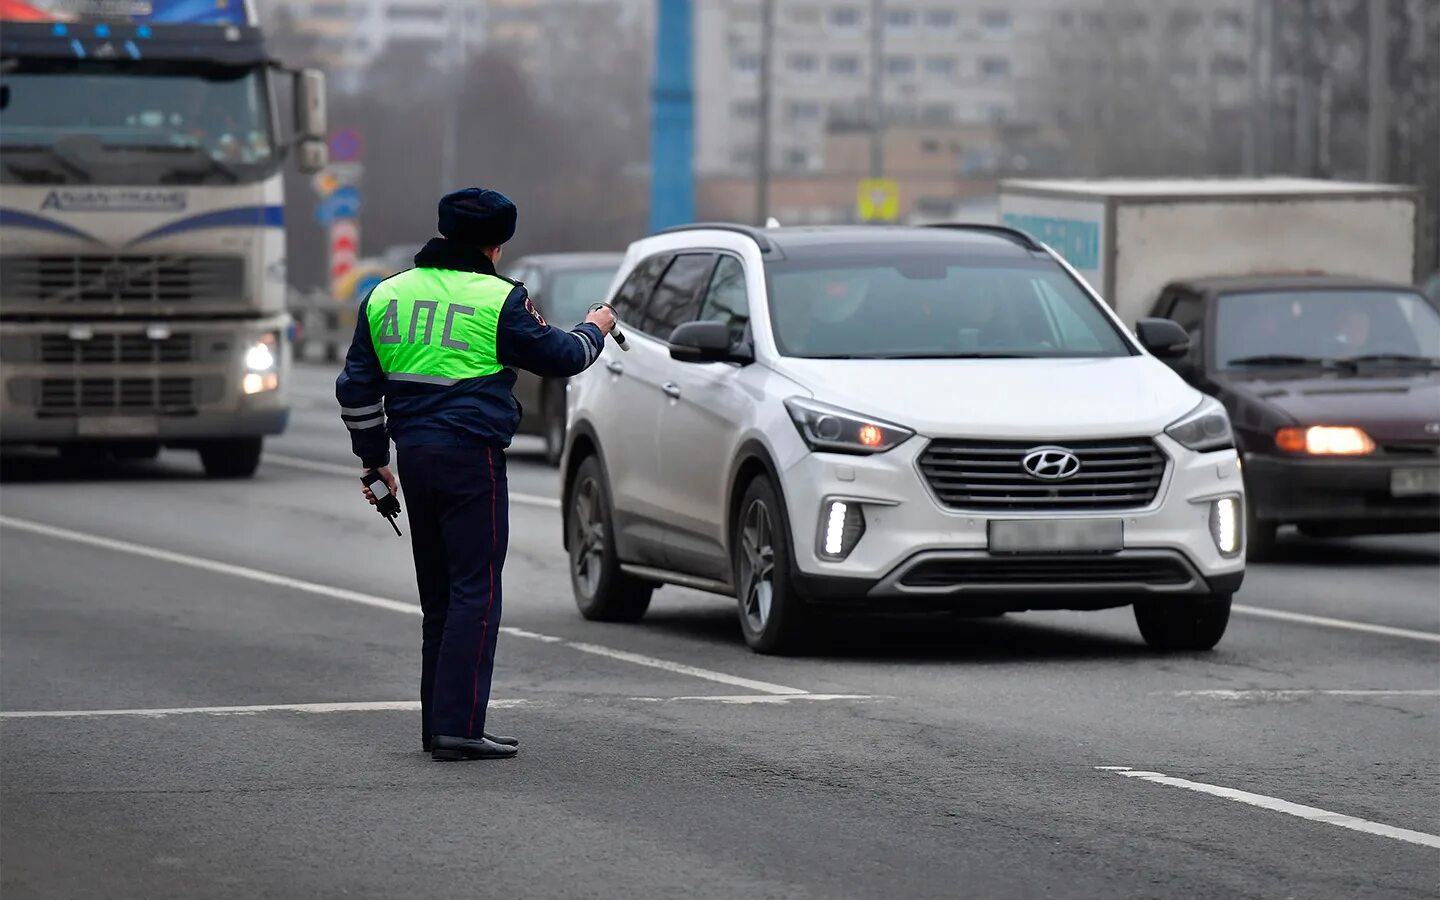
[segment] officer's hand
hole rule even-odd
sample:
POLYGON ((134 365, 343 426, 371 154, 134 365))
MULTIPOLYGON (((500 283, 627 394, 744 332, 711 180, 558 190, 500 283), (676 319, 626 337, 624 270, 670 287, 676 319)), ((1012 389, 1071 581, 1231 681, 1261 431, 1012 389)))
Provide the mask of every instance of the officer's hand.
POLYGON ((586 317, 585 322, 596 325, 604 335, 608 335, 613 331, 616 321, 613 311, 609 307, 603 306, 590 312, 586 317))
MULTIPOLYGON (((382 467, 376 470, 392 495, 398 496, 399 491, 397 482, 389 467, 382 467)), ((376 505, 378 501, 369 487, 362 485, 362 493, 372 506, 376 505)), ((371 470, 365 468, 362 472, 362 476, 368 474, 371 470)))

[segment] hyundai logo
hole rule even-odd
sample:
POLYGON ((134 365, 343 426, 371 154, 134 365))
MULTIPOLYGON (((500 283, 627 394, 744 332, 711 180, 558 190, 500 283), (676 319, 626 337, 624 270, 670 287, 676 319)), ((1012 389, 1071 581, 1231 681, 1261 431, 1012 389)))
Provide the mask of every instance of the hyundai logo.
POLYGON ((1051 481, 1065 480, 1076 475, 1081 467, 1081 462, 1073 452, 1057 446, 1044 446, 1033 449, 1024 456, 1021 462, 1022 466, 1028 474, 1037 479, 1051 481))

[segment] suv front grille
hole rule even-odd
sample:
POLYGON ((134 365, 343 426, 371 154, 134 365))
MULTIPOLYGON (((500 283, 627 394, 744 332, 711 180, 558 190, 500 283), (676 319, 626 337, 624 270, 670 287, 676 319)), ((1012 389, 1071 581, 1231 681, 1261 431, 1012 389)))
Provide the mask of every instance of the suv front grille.
POLYGON ((175 335, 159 340, 152 339, 143 333, 99 334, 85 340, 74 340, 64 334, 46 334, 40 336, 39 356, 42 363, 65 364, 138 364, 185 363, 193 361, 193 345, 189 335, 175 335))
POLYGON ((51 310, 60 305, 78 304, 90 307, 100 304, 166 305, 176 303, 237 303, 243 300, 243 259, 239 257, 177 256, 5 256, 0 256, 0 283, 4 284, 6 306, 39 305, 51 310))
POLYGON ((1154 500, 1165 472, 1166 458, 1149 438, 1052 443, 1045 441, 979 441, 947 439, 933 440, 921 455, 919 463, 922 474, 941 503, 953 509, 991 511, 1118 509, 1143 507, 1154 500), (1032 477, 1021 465, 1026 454, 1043 446, 1059 446, 1075 454, 1081 463, 1077 474, 1063 481, 1046 481, 1032 477))
POLYGON ((43 378, 39 384, 38 408, 41 414, 76 414, 80 412, 107 411, 183 413, 193 411, 196 403, 194 378, 128 378, 82 377, 78 378, 43 378))
POLYGON ((1142 585, 1166 586, 1188 584, 1193 578, 1178 560, 1171 558, 1129 558, 1122 556, 1105 557, 1033 558, 995 558, 939 559, 919 563, 902 576, 901 585, 916 588, 940 588, 953 586, 980 587, 1073 587, 1077 585, 1109 586, 1142 585))

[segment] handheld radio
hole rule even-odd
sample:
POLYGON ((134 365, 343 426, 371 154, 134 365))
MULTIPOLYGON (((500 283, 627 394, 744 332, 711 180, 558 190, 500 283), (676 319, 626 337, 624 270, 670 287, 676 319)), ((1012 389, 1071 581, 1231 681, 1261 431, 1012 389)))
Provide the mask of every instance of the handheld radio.
POLYGON ((391 525, 397 536, 403 536, 394 519, 402 512, 398 499, 390 490, 376 470, 370 470, 362 478, 362 484, 369 488, 376 498, 376 509, 391 525))
MULTIPOLYGON (((629 348, 623 333, 619 330, 617 321, 617 327, 613 328, 611 332, 611 336, 620 347, 622 351, 628 352, 629 348)), ((610 308, 613 314, 614 310, 610 304, 604 303, 594 303, 589 309, 590 312, 603 308, 610 308)))

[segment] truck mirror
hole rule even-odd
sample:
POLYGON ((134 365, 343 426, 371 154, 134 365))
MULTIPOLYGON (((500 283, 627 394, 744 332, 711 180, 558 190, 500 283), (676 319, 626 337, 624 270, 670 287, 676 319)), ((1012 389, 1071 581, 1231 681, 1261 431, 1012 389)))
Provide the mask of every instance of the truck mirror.
POLYGON ((295 130, 301 141, 325 141, 328 132, 324 73, 319 69, 308 68, 300 70, 296 75, 294 85, 295 130))
POLYGON ((328 165, 328 148, 326 142, 322 140, 304 139, 297 146, 297 167, 302 174, 314 174, 323 170, 328 165))

